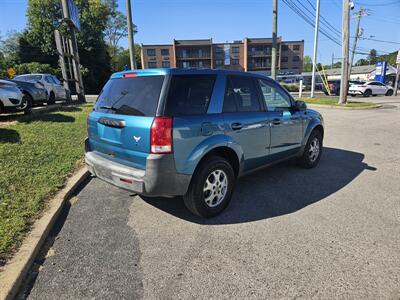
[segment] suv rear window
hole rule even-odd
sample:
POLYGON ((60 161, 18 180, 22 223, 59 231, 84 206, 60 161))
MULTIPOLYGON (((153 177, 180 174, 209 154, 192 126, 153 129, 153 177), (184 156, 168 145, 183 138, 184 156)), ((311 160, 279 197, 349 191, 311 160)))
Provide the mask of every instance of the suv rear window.
POLYGON ((164 76, 138 76, 140 77, 128 78, 119 78, 111 79, 106 83, 96 102, 94 109, 95 111, 127 115, 144 116, 155 116, 161 90, 164 78, 164 76))
POLYGON ((186 115, 198 115, 206 113, 210 102, 216 75, 173 75, 171 81, 165 108, 165 115, 169 116, 186 115))

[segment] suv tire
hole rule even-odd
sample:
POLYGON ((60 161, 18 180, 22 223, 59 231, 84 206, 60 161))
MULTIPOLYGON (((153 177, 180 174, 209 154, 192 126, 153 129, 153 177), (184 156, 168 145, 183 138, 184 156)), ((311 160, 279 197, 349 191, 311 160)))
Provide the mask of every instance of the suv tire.
POLYGON ((385 95, 388 96, 392 96, 393 94, 393 90, 391 89, 389 89, 386 93, 385 95))
POLYGON ((21 110, 23 111, 25 115, 30 115, 32 113, 33 99, 28 93, 24 92, 23 96, 23 100, 22 101, 26 102, 26 106, 21 110))
POLYGON ((369 89, 367 89, 363 94, 364 97, 368 97, 372 95, 372 91, 369 89))
POLYGON ((47 102, 47 105, 51 105, 55 103, 55 96, 53 92, 50 92, 49 98, 47 102))
POLYGON ((231 200, 232 194, 236 179, 234 174, 234 170, 228 161, 222 157, 214 156, 201 163, 193 175, 188 191, 183 197, 185 205, 193 214, 206 218, 211 218, 221 213, 227 206, 231 200))
POLYGON ((321 157, 322 152, 323 148, 323 140, 322 135, 319 130, 313 130, 305 146, 304 151, 301 157, 298 158, 298 164, 302 167, 308 169, 310 169, 316 167, 321 157))

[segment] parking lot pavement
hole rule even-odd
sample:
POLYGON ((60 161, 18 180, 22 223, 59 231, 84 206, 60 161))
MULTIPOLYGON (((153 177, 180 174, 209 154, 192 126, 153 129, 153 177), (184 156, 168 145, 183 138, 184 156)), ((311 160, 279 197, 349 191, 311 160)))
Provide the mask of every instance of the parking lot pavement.
POLYGON ((231 204, 225 213, 216 218, 206 221, 189 215, 180 199, 147 199, 136 196, 95 179, 91 180, 78 195, 35 281, 29 295, 30 299, 134 298, 157 299, 184 298, 209 298, 224 299, 265 298, 380 299, 398 299, 400 295, 400 133, 400 101, 393 98, 391 107, 377 110, 344 110, 322 109, 326 126, 324 154, 317 169, 303 170, 288 162, 253 174, 240 180, 231 204))

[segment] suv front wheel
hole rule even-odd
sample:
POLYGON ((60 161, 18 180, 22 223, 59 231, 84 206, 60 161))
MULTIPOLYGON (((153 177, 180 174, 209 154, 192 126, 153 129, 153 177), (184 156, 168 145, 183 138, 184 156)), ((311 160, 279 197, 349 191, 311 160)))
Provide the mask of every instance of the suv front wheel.
POLYGON ((184 202, 187 208, 193 213, 199 216, 207 218, 214 217, 223 211, 227 206, 231 200, 233 189, 235 182, 235 175, 232 167, 228 161, 221 157, 216 156, 208 159, 201 163, 201 164, 193 175, 192 181, 189 187, 188 191, 184 197, 184 202))
POLYGON ((298 161, 299 165, 303 167, 308 169, 313 168, 317 165, 321 157, 323 146, 323 140, 322 135, 319 130, 313 130, 305 146, 304 151, 301 157, 298 158, 298 161))

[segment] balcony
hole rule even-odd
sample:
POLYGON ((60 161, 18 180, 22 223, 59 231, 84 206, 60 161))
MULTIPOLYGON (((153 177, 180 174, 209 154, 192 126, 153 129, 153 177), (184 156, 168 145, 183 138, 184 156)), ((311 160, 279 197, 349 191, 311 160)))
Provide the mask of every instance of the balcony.
POLYGON ((248 68, 254 70, 269 69, 271 69, 271 64, 249 64, 248 68))
POLYGON ((190 53, 186 54, 178 53, 177 55, 177 59, 185 60, 198 59, 211 59, 211 53, 201 53, 203 54, 195 53, 190 53))
POLYGON ((260 57, 271 56, 271 52, 269 51, 249 51, 248 54, 249 56, 256 57, 260 57))

